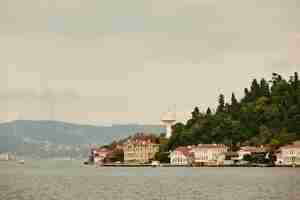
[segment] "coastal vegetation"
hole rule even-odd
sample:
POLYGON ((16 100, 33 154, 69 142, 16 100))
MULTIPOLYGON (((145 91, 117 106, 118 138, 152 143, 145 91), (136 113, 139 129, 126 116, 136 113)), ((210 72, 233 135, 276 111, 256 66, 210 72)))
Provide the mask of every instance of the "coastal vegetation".
POLYGON ((202 143, 221 143, 230 146, 232 150, 236 149, 242 145, 254 145, 252 146, 269 145, 275 147, 282 146, 300 138, 300 83, 297 72, 286 81, 280 74, 274 73, 271 80, 262 79, 260 80, 254 79, 251 84, 250 88, 245 88, 243 96, 239 101, 233 92, 230 99, 226 101, 225 96, 220 94, 218 100, 218 105, 214 113, 211 108, 207 108, 206 112, 200 112, 199 108, 195 107, 191 114, 193 115, 185 124, 180 122, 173 126, 173 135, 167 143, 162 145, 161 149, 164 151, 172 150, 179 146, 184 146, 202 143))

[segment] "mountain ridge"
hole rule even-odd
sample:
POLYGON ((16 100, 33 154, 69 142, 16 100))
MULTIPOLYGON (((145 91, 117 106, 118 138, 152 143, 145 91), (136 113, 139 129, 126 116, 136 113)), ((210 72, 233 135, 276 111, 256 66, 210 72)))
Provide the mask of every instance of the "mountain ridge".
POLYGON ((33 155, 43 157, 59 157, 64 155, 63 151, 57 153, 57 148, 65 149, 68 155, 80 147, 80 152, 85 152, 90 144, 95 144, 99 145, 109 143, 115 140, 132 135, 138 132, 143 132, 157 134, 164 132, 164 127, 161 125, 152 125, 130 124, 122 124, 107 126, 85 125, 75 124, 67 122, 46 120, 16 120, 16 121, 0 123, 0 152, 4 152, 8 151, 31 156, 33 155))

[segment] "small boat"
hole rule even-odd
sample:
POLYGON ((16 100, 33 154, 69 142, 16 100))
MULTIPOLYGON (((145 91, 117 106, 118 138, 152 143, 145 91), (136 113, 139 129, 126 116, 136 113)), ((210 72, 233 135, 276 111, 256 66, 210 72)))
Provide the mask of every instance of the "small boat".
POLYGON ((19 160, 18 163, 21 164, 25 164, 25 161, 23 160, 19 160))
POLYGON ((89 162, 88 161, 84 161, 83 164, 85 165, 89 165, 89 162))
POLYGON ((158 161, 152 161, 151 166, 154 167, 159 167, 160 166, 160 162, 158 161))

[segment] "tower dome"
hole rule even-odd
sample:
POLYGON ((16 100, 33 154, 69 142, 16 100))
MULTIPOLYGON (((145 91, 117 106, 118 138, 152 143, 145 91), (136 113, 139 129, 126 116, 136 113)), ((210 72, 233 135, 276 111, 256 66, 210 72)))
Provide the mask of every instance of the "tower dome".
POLYGON ((175 112, 170 112, 170 111, 164 114, 163 115, 161 121, 165 124, 166 128, 166 138, 170 138, 172 135, 172 126, 176 121, 176 116, 175 112))
POLYGON ((176 120, 176 116, 175 112, 168 112, 166 113, 162 116, 162 117, 161 121, 164 122, 175 122, 176 120))

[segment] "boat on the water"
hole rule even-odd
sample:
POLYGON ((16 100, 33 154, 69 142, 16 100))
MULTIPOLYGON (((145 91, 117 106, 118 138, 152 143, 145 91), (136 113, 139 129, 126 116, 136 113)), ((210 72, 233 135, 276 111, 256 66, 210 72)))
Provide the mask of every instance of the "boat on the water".
POLYGON ((160 162, 158 161, 152 161, 151 166, 154 167, 159 167, 160 166, 160 162))
POLYGON ((21 164, 25 164, 25 160, 19 160, 18 163, 21 164))

